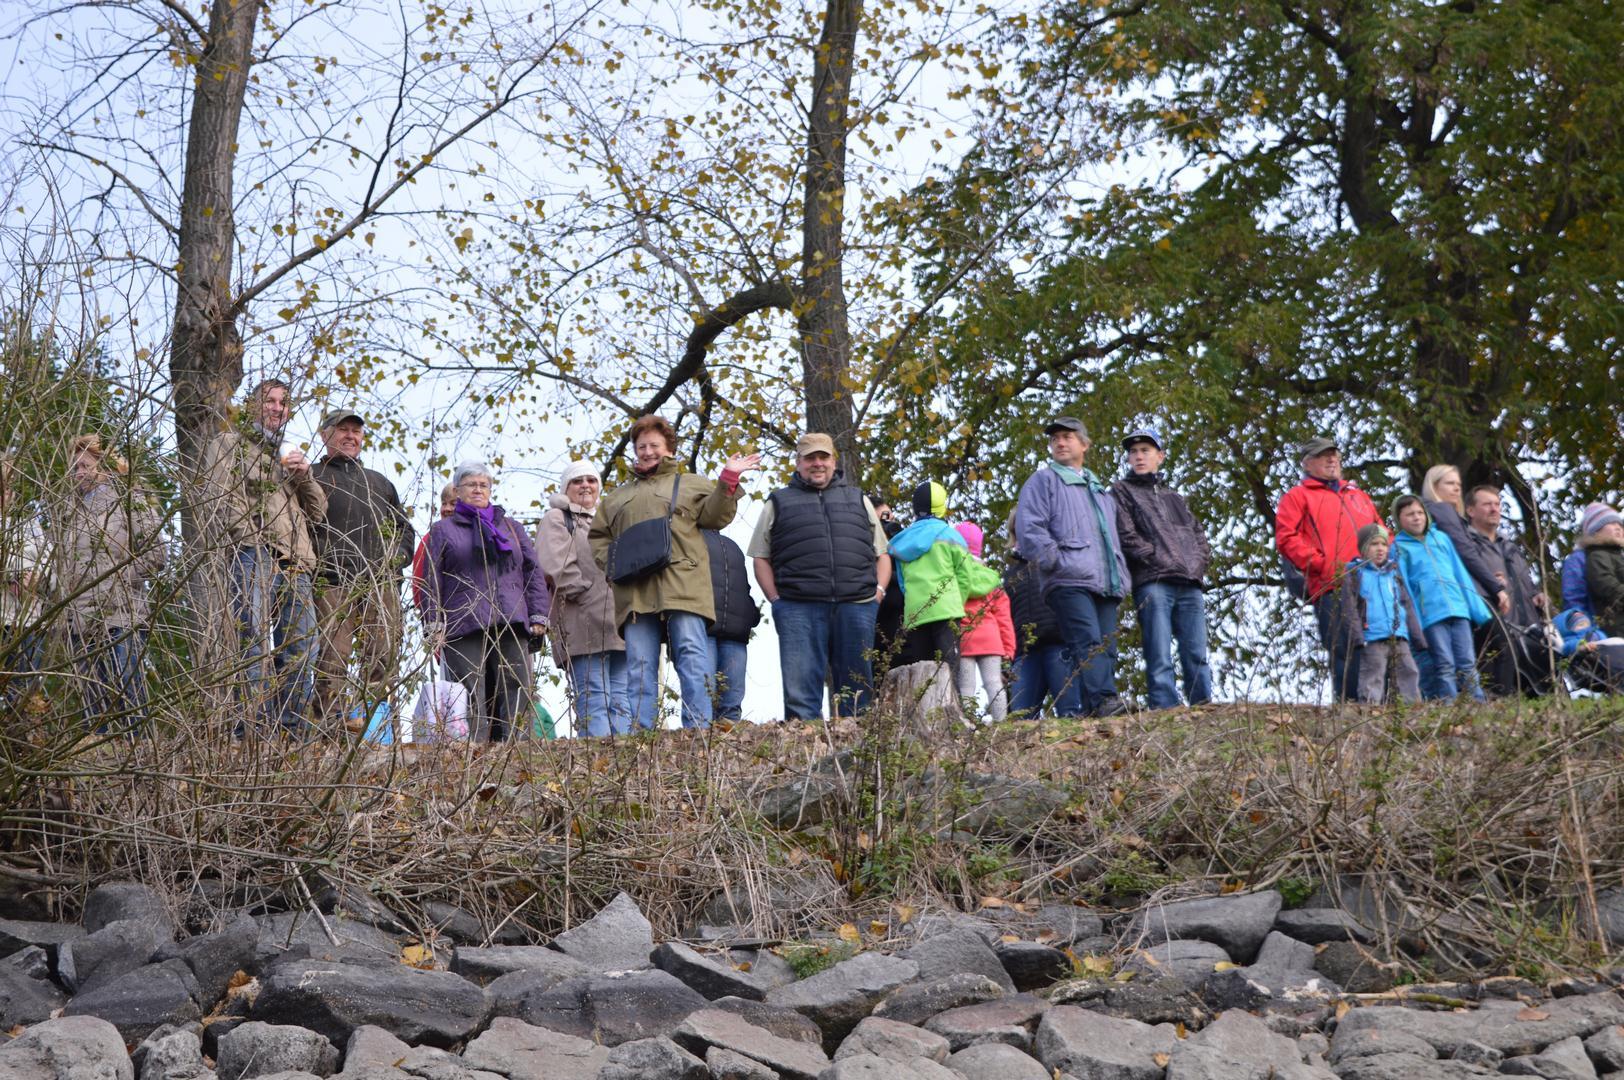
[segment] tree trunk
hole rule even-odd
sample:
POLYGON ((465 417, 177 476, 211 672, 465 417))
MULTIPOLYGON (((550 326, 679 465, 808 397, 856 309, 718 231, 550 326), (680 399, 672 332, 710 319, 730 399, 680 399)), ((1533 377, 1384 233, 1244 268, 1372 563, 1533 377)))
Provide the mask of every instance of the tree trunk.
POLYGON ((852 353, 843 276, 843 235, 847 136, 854 54, 862 0, 827 0, 822 34, 814 59, 813 91, 810 103, 803 230, 802 291, 797 304, 806 411, 806 430, 831 434, 847 477, 853 484, 861 481, 862 462, 856 440, 852 398, 847 382, 852 353))
MULTIPOLYGON (((220 0, 211 6, 207 40, 201 42, 187 141, 178 244, 179 280, 171 348, 170 370, 174 390, 176 439, 183 480, 190 487, 207 441, 222 427, 231 397, 242 380, 242 344, 236 323, 232 274, 235 251, 233 176, 238 147, 238 130, 252 58, 253 37, 263 0, 220 0)), ((183 512, 183 530, 189 547, 196 543, 196 523, 190 510, 183 512)))

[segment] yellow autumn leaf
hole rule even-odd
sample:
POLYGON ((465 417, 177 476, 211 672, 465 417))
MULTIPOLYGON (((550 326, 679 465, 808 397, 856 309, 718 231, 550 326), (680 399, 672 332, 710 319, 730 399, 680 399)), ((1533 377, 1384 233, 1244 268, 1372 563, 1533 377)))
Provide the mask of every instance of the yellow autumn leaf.
POLYGON ((1238 969, 1242 965, 1229 961, 1219 961, 1214 964, 1214 972, 1220 972, 1234 969, 1238 969))
POLYGON ((1081 962, 1081 966, 1086 973, 1100 975, 1109 974, 1112 969, 1112 962, 1107 958, 1091 954, 1084 957, 1081 962))
POLYGON ((837 932, 837 936, 842 940, 850 944, 856 945, 861 943, 861 933, 854 924, 848 922, 841 925, 837 932))
POLYGON ((432 967, 434 960, 433 950, 425 945, 416 944, 405 946, 401 951, 401 962, 410 966, 421 968, 432 967))
POLYGON ((1170 1054, 1163 1052, 1158 1052, 1153 1055, 1153 1061, 1159 1067, 1164 1068, 1170 1063, 1170 1054))

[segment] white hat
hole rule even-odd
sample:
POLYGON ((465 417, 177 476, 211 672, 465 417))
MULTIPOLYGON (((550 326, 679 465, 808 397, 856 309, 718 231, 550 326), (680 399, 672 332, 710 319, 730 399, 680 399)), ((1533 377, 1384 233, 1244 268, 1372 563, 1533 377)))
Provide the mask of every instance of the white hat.
POLYGON ((601 476, 595 466, 586 460, 572 462, 564 468, 560 475, 560 488, 564 489, 575 479, 588 476, 601 480, 601 476))

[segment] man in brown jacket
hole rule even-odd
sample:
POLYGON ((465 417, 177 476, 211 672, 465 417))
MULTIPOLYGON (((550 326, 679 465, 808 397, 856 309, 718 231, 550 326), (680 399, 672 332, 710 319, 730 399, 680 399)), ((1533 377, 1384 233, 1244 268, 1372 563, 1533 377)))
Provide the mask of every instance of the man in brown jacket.
POLYGON ((614 593, 603 571, 594 560, 589 534, 601 493, 601 477, 589 462, 577 461, 563 469, 559 492, 550 498, 550 510, 542 517, 536 532, 537 559, 554 586, 551 627, 556 659, 565 669, 570 683, 576 735, 626 734, 631 728, 628 707, 625 645, 616 627, 614 593))
POLYGON ((316 655, 316 623, 312 578, 318 566, 311 535, 311 523, 324 519, 328 500, 303 453, 296 449, 280 452, 282 434, 291 414, 288 384, 272 378, 257 385, 244 402, 245 429, 220 432, 205 449, 198 518, 206 546, 229 561, 228 587, 247 679, 247 694, 266 728, 276 722, 286 731, 302 732, 313 691, 316 655))

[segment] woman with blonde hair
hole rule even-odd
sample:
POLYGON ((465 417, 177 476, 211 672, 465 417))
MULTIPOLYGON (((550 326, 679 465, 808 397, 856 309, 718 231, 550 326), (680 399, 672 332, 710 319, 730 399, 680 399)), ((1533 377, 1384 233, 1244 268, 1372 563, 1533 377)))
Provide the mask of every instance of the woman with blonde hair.
POLYGON ((1444 464, 1430 467, 1423 478, 1420 497, 1433 522, 1451 541, 1482 597, 1492 610, 1503 616, 1510 613, 1511 606, 1510 594, 1499 570, 1489 565, 1476 545, 1471 543, 1467 531, 1461 474, 1454 465, 1444 464))
POLYGON ((145 678, 145 658, 150 614, 147 585, 165 566, 166 552, 161 536, 161 518, 153 501, 128 483, 128 462, 106 448, 97 433, 75 437, 69 445, 71 491, 62 499, 54 524, 57 559, 56 594, 63 605, 74 667, 82 685, 87 727, 135 727, 145 722, 148 696, 145 678))

